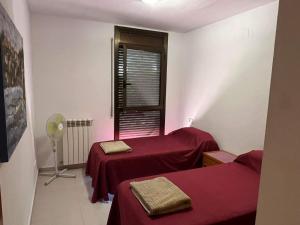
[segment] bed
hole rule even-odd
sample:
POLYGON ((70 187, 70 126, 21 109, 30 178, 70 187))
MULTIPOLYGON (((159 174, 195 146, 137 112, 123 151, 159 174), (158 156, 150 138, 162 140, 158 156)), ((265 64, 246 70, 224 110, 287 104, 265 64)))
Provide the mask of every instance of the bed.
POLYGON ((131 152, 111 155, 105 155, 98 143, 93 144, 89 154, 86 170, 86 174, 92 178, 93 193, 91 201, 94 203, 100 200, 108 200, 108 193, 114 194, 118 185, 123 181, 130 179, 170 172, 200 167, 202 163, 202 152, 209 151, 220 150, 213 137, 208 133, 195 128, 189 128, 182 128, 164 136, 129 139, 122 140, 133 149, 131 152))
MULTIPOLYGON (((163 176, 169 179, 191 197, 192 201, 192 209, 162 216, 156 217, 149 217, 129 188, 130 181, 123 182, 119 185, 118 190, 114 198, 107 225, 204 225, 255 225, 255 220, 259 186, 261 161, 262 159, 262 151, 253 151, 239 157, 232 163, 183 171, 164 174, 158 176, 163 176)), ((148 177, 146 178, 140 178, 134 180, 142 180, 154 177, 148 177)))

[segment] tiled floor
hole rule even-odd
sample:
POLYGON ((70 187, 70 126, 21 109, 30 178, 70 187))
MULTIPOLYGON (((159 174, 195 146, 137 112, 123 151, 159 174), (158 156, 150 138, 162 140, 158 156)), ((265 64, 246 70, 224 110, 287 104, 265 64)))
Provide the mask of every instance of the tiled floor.
POLYGON ((39 176, 37 186, 32 216, 31 225, 106 225, 106 224, 111 203, 101 203, 99 202, 94 204, 90 202, 91 188, 91 180, 84 175, 84 170, 82 169, 68 171, 78 176, 75 178, 59 178, 47 186, 44 186, 44 182, 49 178, 45 177, 39 176))

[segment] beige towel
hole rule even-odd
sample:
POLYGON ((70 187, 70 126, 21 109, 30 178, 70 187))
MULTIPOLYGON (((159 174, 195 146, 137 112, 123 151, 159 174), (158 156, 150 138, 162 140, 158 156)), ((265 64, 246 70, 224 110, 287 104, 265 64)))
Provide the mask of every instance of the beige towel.
POLYGON ((127 144, 122 141, 112 141, 110 142, 104 142, 100 143, 100 145, 105 154, 112 154, 116 153, 127 152, 133 150, 127 144))
POLYGON ((191 207, 191 200, 189 196, 188 196, 180 189, 168 179, 164 177, 159 177, 154 179, 137 182, 131 182, 130 185, 132 191, 135 196, 150 216, 160 215, 186 209, 191 207))

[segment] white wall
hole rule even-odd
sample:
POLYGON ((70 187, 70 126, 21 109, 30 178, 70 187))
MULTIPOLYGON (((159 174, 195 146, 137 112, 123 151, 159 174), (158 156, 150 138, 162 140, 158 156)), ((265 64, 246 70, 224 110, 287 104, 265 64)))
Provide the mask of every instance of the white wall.
MULTIPOLYGON (((275 2, 191 32, 183 34, 169 33, 169 43, 167 84, 166 121, 166 133, 187 124, 187 118, 194 118, 193 126, 209 131, 214 135, 222 148, 237 154, 242 153, 251 149, 263 147, 273 52, 275 36, 278 3, 275 2)), ((114 34, 114 25, 100 22, 35 14, 32 17, 33 67, 35 102, 35 134, 38 162, 39 167, 50 167, 53 163, 49 142, 45 133, 45 122, 50 115, 55 112, 61 112, 68 118, 90 118, 94 119, 93 141, 109 140, 113 138, 113 120, 110 116, 110 39, 114 34)))
POLYGON ((9 162, 0 165, 0 177, 1 193, 3 212, 4 225, 28 225, 30 222, 31 213, 34 196, 37 172, 34 143, 32 124, 33 114, 33 97, 32 88, 31 65, 31 48, 30 25, 30 21, 29 12, 26 0, 12 0, 14 1, 1 0, 2 5, 6 8, 23 38, 25 63, 25 79, 27 106, 28 126, 9 162))
POLYGON ((300 225, 300 219, 300 143, 299 139, 300 121, 299 117, 300 113, 300 91, 299 87, 300 79, 300 69, 299 65, 300 51, 300 30, 295 28, 299 27, 300 16, 299 12, 300 4, 299 0, 292 0, 288 1, 280 1, 278 21, 278 26, 275 49, 273 70, 270 94, 270 99, 266 135, 264 160, 262 170, 260 193, 257 216, 257 225, 300 225))
POLYGON ((184 34, 176 33, 169 33, 168 48, 168 57, 167 76, 166 109, 166 113, 165 122, 166 126, 165 131, 166 134, 183 126, 183 120, 181 110, 181 103, 180 98, 182 94, 182 84, 184 80, 184 62, 185 58, 184 57, 185 45, 184 34))
MULTIPOLYGON (((113 139, 113 120, 110 116, 110 87, 111 77, 110 40, 114 35, 114 25, 100 22, 67 18, 41 15, 32 15, 33 66, 35 101, 35 136, 37 151, 38 163, 39 167, 51 167, 53 163, 49 142, 45 133, 45 122, 50 115, 55 112, 61 112, 67 119, 78 118, 90 118, 94 119, 93 141, 108 140, 113 139)), ((177 47, 183 36, 179 34, 171 33, 169 37, 168 79, 167 83, 166 130, 168 132, 181 126, 178 122, 179 120, 179 94, 176 89, 180 86, 180 59, 181 47, 177 47)))
POLYGON ((182 98, 183 119, 187 125, 187 118, 194 118, 193 126, 209 131, 214 135, 221 148, 237 154, 243 153, 252 149, 263 148, 269 91, 277 17, 278 2, 270 4, 235 16, 186 34, 185 41, 187 45, 185 68, 185 83, 182 98))

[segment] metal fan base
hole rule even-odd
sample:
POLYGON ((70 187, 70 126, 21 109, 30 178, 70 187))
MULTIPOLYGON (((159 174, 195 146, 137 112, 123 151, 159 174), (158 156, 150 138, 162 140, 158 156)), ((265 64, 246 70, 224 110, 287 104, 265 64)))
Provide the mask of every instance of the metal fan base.
POLYGON ((49 184, 56 179, 60 177, 67 178, 76 178, 76 175, 70 174, 66 174, 64 173, 68 170, 66 169, 63 170, 51 173, 42 173, 39 175, 44 176, 51 176, 51 178, 44 183, 44 185, 48 185, 49 184))

